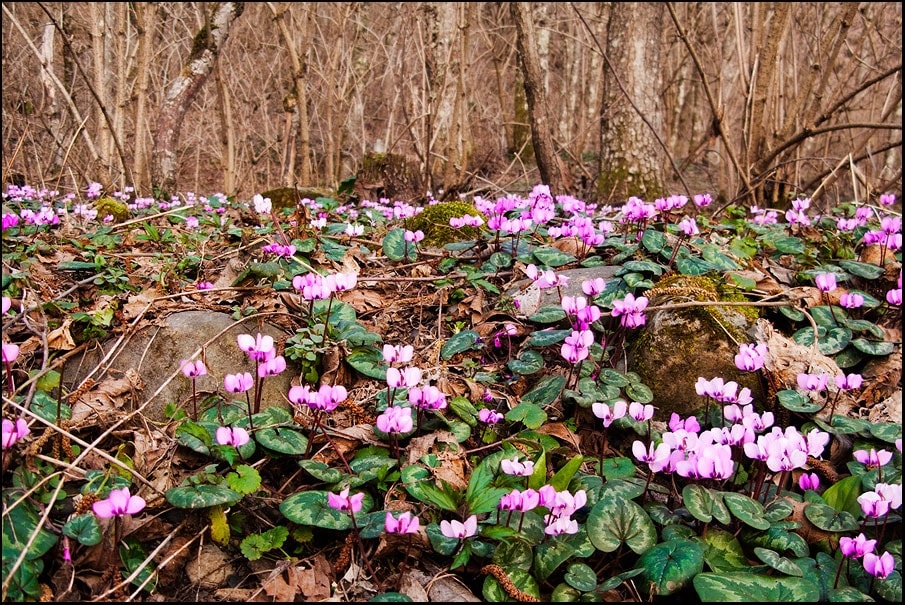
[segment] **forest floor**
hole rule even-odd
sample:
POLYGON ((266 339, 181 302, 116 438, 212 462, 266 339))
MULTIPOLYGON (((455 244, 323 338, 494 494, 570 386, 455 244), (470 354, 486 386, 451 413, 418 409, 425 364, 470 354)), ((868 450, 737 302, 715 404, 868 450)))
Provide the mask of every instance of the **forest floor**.
MULTIPOLYGON (((348 468, 348 462, 390 444, 373 430, 388 389, 374 354, 384 344, 413 345, 412 365, 421 369, 425 380, 462 406, 484 407, 487 400, 507 415, 536 387, 539 376, 572 377, 573 366, 559 354, 560 343, 540 346, 542 360, 523 355, 539 325, 513 304, 513 293, 525 291, 526 263, 484 245, 466 249, 398 246, 386 227, 368 234, 313 237, 288 213, 283 227, 259 228, 259 215, 224 204, 230 227, 187 226, 184 213, 166 211, 111 223, 83 223, 71 215, 54 229, 4 231, 4 291, 13 304, 3 323, 3 343, 18 343, 18 359, 5 370, 16 392, 4 394, 4 418, 16 417, 21 409, 68 409, 64 419, 46 423, 31 415, 28 448, 4 457, 3 488, 16 484, 22 471, 56 478, 47 485, 60 488, 51 517, 55 532, 90 504, 104 481, 128 485, 147 502, 143 513, 125 516, 94 545, 68 538, 71 561, 63 561, 62 540, 48 549, 39 581, 48 600, 99 601, 361 601, 390 590, 419 601, 486 601, 481 588, 492 571, 479 556, 453 570, 449 554, 438 554, 424 531, 408 536, 384 534, 361 542, 351 530, 293 524, 281 541, 256 548, 245 537, 287 525, 280 503, 305 490, 333 489, 326 470, 348 468), (305 452, 289 454, 260 446, 247 462, 261 481, 241 501, 202 507, 174 506, 167 491, 210 473, 223 480, 238 467, 179 429, 187 417, 217 413, 217 406, 237 396, 241 412, 244 396, 224 394, 222 375, 242 370, 214 344, 235 348, 235 331, 253 334, 271 328, 289 366, 280 388, 302 384, 344 385, 349 395, 319 426, 311 414, 294 410, 295 434, 306 438, 305 452), (282 239, 312 246, 296 253, 303 267, 327 273, 357 275, 355 287, 335 293, 341 313, 324 315, 346 323, 343 339, 325 343, 316 337, 326 325, 310 323, 311 306, 290 283, 299 266, 261 252, 261 245, 282 239), (229 333, 189 325, 164 351, 133 343, 138 334, 164 330, 168 317, 194 311, 227 318, 229 333), (198 349, 210 375, 196 383, 180 372, 180 360, 198 349), (137 589, 148 576, 135 561, 126 563, 116 538, 134 545, 154 589, 137 589), (133 349, 134 367, 126 367, 97 348, 104 343, 104 351, 133 349), (457 334, 473 330, 486 346, 455 345, 457 334), (512 360, 542 364, 542 373, 512 372, 512 360), (57 372, 63 384, 44 386, 39 378, 57 372), (321 467, 299 465, 300 458, 320 463, 321 467)), ((478 423, 445 423, 432 420, 406 443, 401 455, 411 463, 431 457, 440 461, 432 475, 464 493, 476 464, 519 430, 489 438, 478 423)), ((591 464, 600 456, 629 455, 633 433, 601 444, 593 416, 556 398, 536 432, 559 443, 548 452, 551 468, 579 453, 591 464)), ((846 412, 867 419, 875 405, 874 422, 901 422, 901 310, 872 319, 887 341, 897 343, 894 354, 878 356, 863 394, 846 412)), ((825 301, 789 269, 785 259, 759 252, 746 259, 739 272, 761 272, 753 291, 762 296, 764 283, 813 309, 825 301)), ((427 507, 401 481, 374 477, 377 511, 424 511, 427 507)), ((618 248, 598 250, 599 263, 582 264, 588 252, 576 243, 546 248, 574 258, 556 266, 556 272, 626 263, 618 248)), ((889 257, 874 292, 878 301, 901 274, 900 254, 889 257)), ((639 296, 673 270, 660 255, 653 273, 639 272, 639 296)), ((789 333, 789 318, 762 307, 759 316, 777 321, 776 330, 789 333)), ((287 398, 272 397, 261 406, 294 409, 287 398)), ((713 237, 718 249, 729 255, 731 238, 713 237)), ((468 413, 450 408, 444 413, 453 420, 468 413)), ((611 591, 609 599, 624 600, 632 593, 611 591)), ((627 258, 643 262, 644 248, 627 258)))

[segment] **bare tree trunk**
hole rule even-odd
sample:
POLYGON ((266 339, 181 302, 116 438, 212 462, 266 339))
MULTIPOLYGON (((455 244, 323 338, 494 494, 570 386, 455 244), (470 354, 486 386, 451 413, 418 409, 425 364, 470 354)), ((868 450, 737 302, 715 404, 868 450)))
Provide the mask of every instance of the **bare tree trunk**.
POLYGON ((516 2, 511 4, 512 17, 516 25, 518 47, 531 126, 532 141, 539 173, 543 183, 548 185, 555 194, 565 193, 571 189, 571 178, 557 155, 549 122, 549 115, 537 47, 537 37, 531 13, 531 3, 516 2))
POLYGON ((660 57, 663 7, 653 3, 632 2, 628 3, 612 3, 607 29, 606 62, 604 73, 604 97, 601 115, 601 167, 597 187, 598 195, 606 201, 625 200, 631 196, 652 199, 663 194, 662 173, 664 165, 664 151, 657 138, 659 132, 663 131, 663 108, 660 98, 661 78, 660 57))
POLYGON ((294 161, 287 166, 284 162, 281 179, 284 186, 311 185, 313 174, 311 154, 310 128, 308 114, 308 100, 306 88, 306 65, 310 45, 309 16, 311 8, 308 3, 303 3, 301 9, 303 14, 301 27, 294 21, 291 30, 285 15, 291 8, 287 6, 278 7, 273 3, 268 1, 267 5, 276 20, 288 54, 292 71, 293 90, 289 93, 294 99, 293 116, 288 116, 290 123, 298 128, 297 134, 290 137, 297 147, 283 156, 292 156, 294 161), (296 162, 300 163, 298 177, 296 177, 295 166, 296 162))
POLYGON ((177 164, 180 129, 189 106, 211 73, 216 59, 228 37, 232 23, 244 11, 244 2, 225 2, 215 4, 205 24, 195 36, 193 47, 182 72, 169 87, 161 107, 156 126, 152 156, 152 182, 167 195, 175 191, 177 186, 177 164))
POLYGON ((110 99, 110 90, 112 79, 108 62, 110 53, 109 44, 110 19, 112 18, 110 3, 106 2, 92 2, 90 6, 91 10, 91 29, 93 64, 93 85, 97 98, 97 105, 94 111, 94 123, 97 130, 97 144, 103 171, 112 175, 112 133, 103 113, 105 108, 111 106, 110 99))
POLYGON ((134 100, 135 104, 135 133, 133 147, 133 183, 137 191, 145 191, 145 187, 150 185, 150 175, 148 163, 149 135, 148 113, 147 109, 150 74, 150 65, 154 50, 154 35, 158 11, 156 3, 133 3, 133 13, 137 37, 137 58, 134 100))
POLYGON ((49 130, 53 134, 56 144, 49 166, 53 173, 59 172, 64 158, 65 146, 59 137, 62 133, 62 117, 56 93, 56 88, 52 77, 53 68, 55 28, 52 23, 44 26, 40 58, 43 67, 39 74, 39 79, 42 84, 45 102, 42 110, 47 119, 49 130))
POLYGON ((229 195, 234 195, 236 191, 236 145, 235 120, 233 116, 230 88, 223 76, 218 62, 215 72, 218 94, 220 101, 220 115, 221 119, 220 138, 222 149, 221 167, 223 171, 224 191, 229 195))

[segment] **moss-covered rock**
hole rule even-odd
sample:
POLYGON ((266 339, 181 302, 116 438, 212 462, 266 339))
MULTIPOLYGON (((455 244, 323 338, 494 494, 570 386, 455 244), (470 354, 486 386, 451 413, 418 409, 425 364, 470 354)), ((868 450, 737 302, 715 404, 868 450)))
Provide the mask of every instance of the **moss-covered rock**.
POLYGON ((476 239, 481 231, 479 227, 466 226, 457 228, 451 227, 449 223, 451 218, 467 215, 482 217, 482 215, 473 204, 463 201, 452 201, 428 205, 418 214, 407 220, 407 228, 413 231, 421 230, 425 236, 424 242, 428 245, 439 247, 454 241, 464 241, 476 239))
POLYGON ((280 187, 261 192, 262 197, 271 199, 272 207, 276 210, 281 210, 287 208, 294 209, 300 200, 305 199, 309 199, 314 200, 320 197, 332 197, 335 195, 332 191, 316 188, 304 188, 280 187))
POLYGON ((96 202, 96 206, 98 219, 103 220, 108 216, 112 216, 115 223, 119 223, 129 219, 130 215, 130 211, 126 203, 111 197, 102 197, 96 202))
MULTIPOLYGON (((734 359, 740 344, 755 341, 752 336, 757 314, 754 307, 713 305, 659 310, 649 312, 645 327, 632 334, 628 349, 629 369, 634 370, 653 391, 658 420, 668 420, 673 411, 685 418, 706 406, 706 399, 696 393, 695 385, 699 376, 709 380, 718 377, 738 383, 739 389, 750 388, 756 407, 761 407, 765 395, 759 374, 741 371, 735 366, 734 359)), ((655 287, 645 293, 653 306, 692 301, 724 301, 735 296, 722 295, 718 281, 702 276, 669 275, 660 280, 655 287)))

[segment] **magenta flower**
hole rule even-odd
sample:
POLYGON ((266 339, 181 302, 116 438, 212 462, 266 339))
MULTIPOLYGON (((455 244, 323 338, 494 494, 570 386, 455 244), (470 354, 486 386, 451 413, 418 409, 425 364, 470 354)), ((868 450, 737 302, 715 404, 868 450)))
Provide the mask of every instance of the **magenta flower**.
POLYGON ((850 390, 860 388, 863 381, 862 375, 853 373, 848 375, 841 374, 834 376, 834 381, 837 387, 841 390, 850 390))
POLYGON ((803 491, 812 490, 817 490, 819 486, 819 476, 815 473, 803 473, 799 478, 799 486, 803 491))
POLYGON ((880 557, 873 553, 865 553, 863 563, 865 571, 871 575, 880 579, 884 579, 890 575, 894 569, 895 565, 894 557, 888 552, 884 552, 880 557))
POLYGON ((501 470, 506 474, 516 476, 529 476, 533 474, 534 470, 534 462, 529 460, 523 462, 519 461, 517 457, 512 457, 514 458, 501 460, 501 470))
POLYGON ((386 376, 387 383, 390 388, 406 387, 409 388, 417 386, 420 382, 422 377, 422 372, 419 367, 411 366, 401 369, 393 367, 388 368, 386 376))
POLYGON ((589 355, 589 349, 594 340, 593 332, 589 330, 580 330, 582 331, 573 330, 570 336, 567 336, 564 343, 561 347, 561 355, 568 361, 574 364, 586 359, 589 355))
POLYGON ((463 522, 455 520, 450 521, 444 520, 440 521, 440 529, 442 534, 448 538, 465 539, 475 535, 477 528, 477 519, 476 515, 472 515, 463 522))
POLYGON ((643 442, 639 440, 634 440, 632 447, 632 452, 636 459, 640 462, 646 463, 652 472, 658 472, 664 469, 668 465, 671 452, 669 445, 661 442, 658 446, 651 442, 646 449, 643 442))
POLYGON ((895 194, 891 193, 887 193, 885 194, 881 194, 879 198, 881 205, 886 206, 892 206, 895 202, 895 194))
POLYGON ((841 537, 839 541, 839 548, 845 557, 857 559, 861 558, 866 554, 874 551, 877 541, 874 539, 867 539, 865 535, 862 533, 855 538, 847 537, 841 537))
POLYGON ((864 302, 864 297, 859 294, 846 292, 840 296, 840 300, 839 303, 842 307, 850 309, 858 308, 862 306, 864 302))
POLYGON ((883 499, 881 495, 874 491, 870 491, 860 495, 857 499, 862 511, 866 517, 873 518, 877 518, 887 515, 891 508, 891 503, 883 499))
POLYGON ((644 311, 648 305, 649 301, 647 297, 641 296, 636 298, 632 293, 628 293, 623 300, 613 300, 612 317, 621 317, 620 321, 623 327, 632 328, 643 326, 646 322, 646 317, 644 311))
POLYGON ((384 433, 391 434, 391 433, 400 434, 408 433, 412 431, 414 427, 411 408, 400 406, 390 406, 381 414, 376 419, 375 423, 377 428, 384 433))
POLYGON ((612 409, 607 404, 595 401, 592 405, 592 411, 594 415, 602 420, 605 428, 610 426, 616 420, 625 416, 627 411, 627 401, 621 399, 614 401, 612 409))
POLYGON ((236 393, 244 392, 250 389, 254 385, 254 380, 250 373, 246 372, 245 373, 227 374, 224 378, 224 386, 227 392, 236 393))
POLYGON ((582 290, 585 294, 592 297, 605 291, 606 285, 604 278, 599 277, 596 278, 585 280, 581 283, 582 290))
POLYGON ((740 347, 739 353, 735 355, 735 364, 738 369, 745 371, 755 371, 760 369, 764 366, 767 349, 766 344, 762 343, 756 344, 752 344, 742 343, 740 347))
POLYGON ((413 387, 408 390, 408 399, 411 404, 416 407, 425 410, 438 410, 445 409, 447 405, 446 395, 440 391, 437 387, 432 385, 423 387, 413 387))
POLYGON ((836 274, 827 272, 829 273, 820 273, 815 276, 815 282, 818 288, 822 292, 829 292, 833 290, 837 287, 836 274))
POLYGON ((231 427, 221 426, 216 431, 216 439, 219 444, 231 446, 238 448, 246 444, 250 441, 250 437, 247 431, 240 427, 231 427))
POLYGON ((532 489, 528 489, 523 492, 517 489, 513 489, 510 493, 502 495, 497 507, 501 510, 506 511, 527 512, 539 506, 540 496, 536 490, 532 489))
POLYGON ((799 387, 808 391, 821 391, 826 390, 829 378, 829 374, 818 374, 799 373, 797 377, 797 382, 799 387))
POLYGON ((885 297, 888 303, 893 306, 902 306, 902 288, 897 289, 892 289, 887 292, 885 297))
POLYGON ((30 429, 24 418, 17 418, 15 422, 4 418, 2 421, 2 437, 2 449, 7 449, 13 446, 19 440, 30 434, 30 429))
POLYGON ((124 487, 120 489, 114 489, 110 491, 108 498, 93 503, 92 508, 95 514, 100 518, 108 518, 122 516, 128 514, 136 514, 145 508, 146 502, 142 497, 130 495, 129 487, 124 487))
POLYGON ((655 407, 651 404, 644 404, 634 401, 628 406, 628 413, 632 418, 638 422, 645 422, 653 418, 655 411, 655 407))
POLYGON ((869 451, 865 450, 857 450, 853 452, 853 457, 860 463, 865 465, 869 468, 878 468, 884 466, 890 462, 892 458, 892 453, 885 450, 876 451, 873 447, 869 451))
POLYGON ((282 355, 269 358, 258 365, 257 373, 260 378, 264 378, 270 376, 275 376, 286 370, 286 362, 284 357, 282 355))
POLYGON ((407 363, 411 361, 414 353, 414 347, 411 345, 395 345, 383 344, 382 353, 383 358, 386 363, 407 363))
POLYGON ((209 281, 198 281, 195 285, 196 290, 207 290, 214 289, 214 284, 209 281))
POLYGON ((338 495, 328 491, 328 505, 335 510, 344 511, 349 511, 353 514, 361 510, 364 496, 364 492, 360 492, 349 497, 349 487, 345 487, 338 495))
POLYGON ((11 298, 7 296, 2 296, 2 312, 0 314, 5 315, 7 314, 11 307, 11 298))
POLYGON ((19 346, 11 343, 2 343, 2 361, 7 364, 10 364, 16 360, 19 354, 20 349, 19 346))
POLYGON ((483 423, 490 425, 494 425, 501 421, 505 417, 502 413, 486 408, 482 408, 478 413, 478 419, 483 423))
POLYGON ((564 534, 576 534, 579 529, 577 521, 567 516, 556 516, 551 514, 544 517, 545 526, 544 533, 547 535, 554 536, 564 534))
POLYGON ((238 334, 237 339, 238 345, 241 350, 248 354, 251 359, 255 361, 265 361, 275 355, 274 340, 271 336, 258 333, 255 337, 248 334, 238 334))
POLYGON ((418 517, 414 516, 409 512, 403 512, 397 520, 388 510, 385 519, 385 529, 387 533, 396 534, 410 534, 417 533, 419 529, 419 521, 418 517))
POLYGON ((200 359, 194 361, 188 360, 181 360, 181 368, 182 372, 186 377, 193 378, 207 374, 206 364, 200 359))

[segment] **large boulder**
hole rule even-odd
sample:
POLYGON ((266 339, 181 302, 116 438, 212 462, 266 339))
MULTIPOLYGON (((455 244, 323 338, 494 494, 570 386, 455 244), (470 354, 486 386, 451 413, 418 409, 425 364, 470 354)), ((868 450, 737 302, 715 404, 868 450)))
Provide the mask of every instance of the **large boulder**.
MULTIPOLYGON (((757 312, 753 307, 715 305, 711 306, 688 306, 648 311, 646 325, 630 332, 627 351, 628 369, 636 372, 654 394, 653 404, 657 409, 655 420, 668 420, 674 411, 684 418, 707 406, 706 398, 697 394, 695 386, 699 376, 709 380, 718 377, 738 383, 739 389, 750 388, 757 409, 763 409, 764 389, 760 373, 738 370, 733 360, 742 343, 754 343, 757 312)), ((716 282, 708 278, 697 276, 671 275, 660 280, 655 287, 646 292, 650 307, 688 302, 725 301, 716 282)))
MULTIPOLYGON (((65 366, 61 380, 73 390, 89 375, 98 383, 110 377, 140 376, 141 388, 132 394, 131 406, 143 406, 142 414, 154 422, 166 421, 164 410, 168 403, 176 403, 192 415, 192 380, 182 375, 180 361, 189 358, 204 345, 204 359, 209 374, 196 378, 199 407, 204 397, 217 392, 224 394, 223 380, 226 374, 245 372, 255 375, 255 365, 237 345, 237 335, 244 333, 255 335, 259 332, 272 336, 277 344, 288 336, 277 327, 265 323, 260 329, 253 319, 237 323, 229 314, 209 311, 183 311, 170 314, 158 325, 149 325, 140 329, 128 339, 124 339, 110 359, 104 359, 120 340, 110 340, 65 366), (103 372, 93 372, 100 362, 103 372)), ((299 377, 298 369, 287 359, 287 371, 264 380, 261 409, 274 405, 288 406, 286 398, 292 379, 299 377)), ((241 399, 241 395, 229 395, 241 399)))

